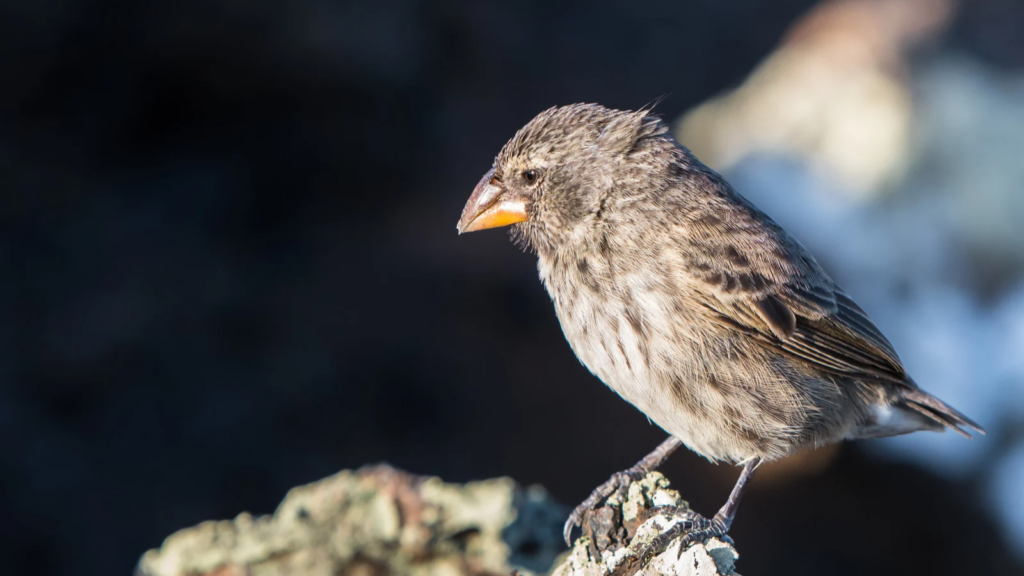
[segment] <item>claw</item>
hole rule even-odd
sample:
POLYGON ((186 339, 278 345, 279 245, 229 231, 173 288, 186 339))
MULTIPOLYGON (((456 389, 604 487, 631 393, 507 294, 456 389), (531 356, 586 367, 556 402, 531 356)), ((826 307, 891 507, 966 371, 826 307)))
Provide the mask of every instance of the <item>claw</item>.
POLYGON ((709 520, 698 514, 689 510, 682 511, 658 509, 658 513, 666 513, 679 512, 684 518, 653 539, 643 550, 639 558, 639 565, 644 568, 659 552, 667 547, 675 539, 681 536, 679 543, 679 558, 694 542, 705 541, 711 538, 724 536, 728 530, 724 522, 718 517, 709 520))
POLYGON ((674 436, 670 436, 651 452, 630 469, 615 474, 607 481, 595 489, 587 499, 573 510, 566 522, 563 529, 563 536, 567 545, 572 547, 571 536, 572 530, 577 526, 582 526, 582 521, 585 514, 594 509, 614 492, 618 492, 622 500, 626 499, 628 488, 631 483, 641 479, 648 473, 658 468, 665 459, 681 445, 681 441, 674 436))
POLYGON ((576 512, 574 511, 567 520, 563 528, 563 537, 568 547, 572 547, 571 536, 572 531, 575 527, 580 525, 580 519, 576 517, 576 512))
POLYGON ((581 525, 585 514, 595 509, 615 492, 624 500, 630 484, 646 476, 646 471, 631 469, 625 471, 617 472, 611 476, 608 480, 593 490, 590 496, 572 511, 563 528, 563 536, 568 547, 572 547, 571 535, 574 528, 581 525))
POLYGON ((681 557, 682 553, 692 544, 699 541, 705 541, 711 538, 723 536, 727 530, 720 520, 716 517, 709 521, 702 519, 704 522, 703 527, 688 533, 681 539, 678 557, 681 557))

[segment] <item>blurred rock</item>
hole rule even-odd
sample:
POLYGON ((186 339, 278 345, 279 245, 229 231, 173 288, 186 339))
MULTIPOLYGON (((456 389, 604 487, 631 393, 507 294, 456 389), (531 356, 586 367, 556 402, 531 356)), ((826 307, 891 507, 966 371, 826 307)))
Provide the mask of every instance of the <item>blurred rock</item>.
POLYGON ((970 271, 968 286, 990 297, 1016 287, 1024 273, 1024 227, 1019 225, 1024 212, 1024 196, 1019 188, 1024 176, 1024 164, 1020 160, 1024 151, 1024 73, 1020 71, 1002 71, 959 53, 946 53, 923 66, 914 76, 916 149, 914 167, 904 187, 909 194, 917 194, 922 201, 937 206, 936 220, 932 226, 950 233, 968 265, 962 268, 970 271))
MULTIPOLYGON (((243 575, 362 576, 471 576, 513 573, 547 573, 561 549, 560 528, 566 513, 539 488, 520 489, 511 479, 503 478, 458 485, 445 483, 437 478, 419 477, 383 465, 349 471, 291 490, 273 515, 255 518, 245 512, 232 521, 209 521, 169 536, 161 548, 144 553, 137 568, 137 576, 239 576, 243 575)), ((715 539, 693 545, 680 554, 678 543, 671 545, 641 570, 635 558, 653 538, 680 520, 662 515, 646 517, 653 506, 688 507, 660 473, 653 473, 630 486, 625 503, 613 495, 589 521, 586 536, 579 538, 563 563, 554 569, 552 576, 616 574, 662 574, 711 576, 732 574, 737 554, 731 546, 715 539), (600 553, 592 543, 602 542, 600 553)))
POLYGON ((833 0, 819 5, 793 27, 782 44, 734 91, 703 104, 682 117, 676 132, 680 141, 711 166, 724 171, 752 153, 770 152, 799 158, 838 181, 845 190, 860 195, 875 193, 900 178, 908 163, 912 109, 910 91, 902 74, 909 49, 943 30, 953 10, 953 0, 833 0))
POLYGON ((415 576, 445 576, 506 574, 513 570, 547 570, 562 549, 560 530, 564 512, 538 488, 520 489, 511 479, 502 478, 459 485, 447 484, 436 478, 415 476, 383 465, 347 471, 290 491, 273 515, 255 518, 244 512, 234 520, 206 522, 168 537, 160 549, 145 552, 136 570, 139 576, 213 575, 232 576, 244 574, 326 576, 342 574, 356 576, 404 575, 415 576))

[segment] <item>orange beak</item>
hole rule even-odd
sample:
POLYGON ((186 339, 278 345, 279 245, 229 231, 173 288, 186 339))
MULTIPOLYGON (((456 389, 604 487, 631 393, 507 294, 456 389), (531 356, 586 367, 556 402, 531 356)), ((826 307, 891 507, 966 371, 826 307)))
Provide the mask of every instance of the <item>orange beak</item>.
POLYGON ((493 180, 495 169, 491 168, 481 179, 467 202, 457 226, 459 233, 470 232, 479 230, 506 226, 527 220, 526 203, 523 199, 511 199, 503 197, 504 190, 498 181, 493 180))

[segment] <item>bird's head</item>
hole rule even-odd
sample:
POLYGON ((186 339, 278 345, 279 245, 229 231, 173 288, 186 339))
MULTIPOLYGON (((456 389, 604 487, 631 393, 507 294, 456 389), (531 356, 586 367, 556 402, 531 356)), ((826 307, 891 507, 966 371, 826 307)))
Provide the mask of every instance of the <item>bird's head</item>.
POLYGON ((527 123, 502 149, 491 168, 481 179, 467 202, 457 226, 459 233, 514 225, 514 234, 537 252, 556 248, 568 238, 581 234, 600 217, 602 210, 615 190, 617 179, 636 176, 635 171, 645 166, 634 157, 647 151, 646 140, 670 139, 666 125, 647 110, 634 112, 609 109, 596 104, 575 104, 546 110, 527 123))

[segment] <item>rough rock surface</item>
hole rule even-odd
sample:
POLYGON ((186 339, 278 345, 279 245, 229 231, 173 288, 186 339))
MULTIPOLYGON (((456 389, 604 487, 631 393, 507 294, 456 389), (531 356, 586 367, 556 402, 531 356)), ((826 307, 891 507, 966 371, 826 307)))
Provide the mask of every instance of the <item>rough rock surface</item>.
POLYGON ((638 566, 638 558, 652 540, 681 519, 676 515, 649 514, 650 508, 666 506, 682 511, 689 510, 688 503, 680 498, 677 492, 670 489, 667 479, 659 473, 651 472, 643 479, 630 485, 625 502, 620 502, 616 495, 611 496, 604 506, 597 510, 585 527, 585 536, 577 540, 569 554, 552 572, 551 576, 631 576, 637 574, 645 576, 725 576, 735 574, 735 565, 738 555, 732 545, 716 538, 700 543, 696 543, 681 551, 679 540, 672 542, 644 567, 638 566))
POLYGON ((715 539, 692 546, 679 556, 678 544, 670 546, 641 570, 635 556, 650 540, 677 520, 659 515, 643 518, 652 506, 687 507, 661 474, 653 473, 630 486, 625 503, 614 496, 588 520, 584 535, 551 571, 551 567, 561 550, 560 526, 567 513, 539 488, 522 489, 506 478, 456 485, 433 478, 413 476, 384 465, 349 471, 291 490, 273 515, 255 518, 245 512, 233 520, 206 522, 168 537, 161 548, 144 553, 137 568, 137 576, 398 576, 453 576, 521 573, 560 576, 590 576, 648 574, 711 576, 732 574, 737 553, 729 545, 715 539))

